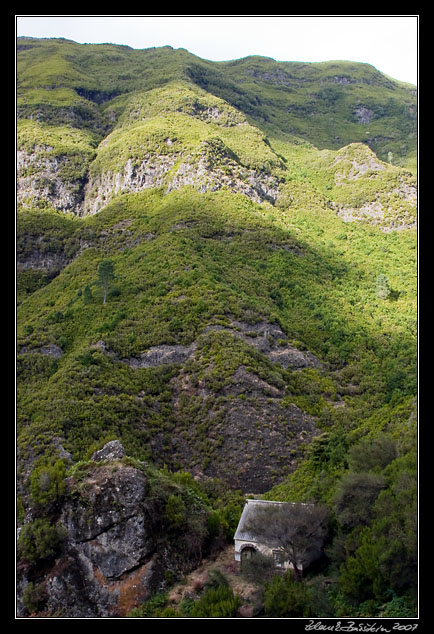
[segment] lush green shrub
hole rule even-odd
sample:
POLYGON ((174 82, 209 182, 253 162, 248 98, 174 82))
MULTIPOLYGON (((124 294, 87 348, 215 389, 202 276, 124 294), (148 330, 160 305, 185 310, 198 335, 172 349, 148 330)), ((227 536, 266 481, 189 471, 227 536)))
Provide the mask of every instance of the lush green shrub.
POLYGON ((166 502, 164 516, 167 521, 170 528, 173 529, 179 528, 187 519, 186 512, 187 514, 187 509, 181 495, 177 494, 170 494, 166 502))
POLYGON ((64 533, 61 527, 51 524, 48 520, 40 518, 24 525, 21 529, 19 537, 17 550, 19 555, 28 561, 33 564, 43 560, 50 559, 60 552, 64 538, 64 533))
POLYGON ((166 608, 167 604, 167 594, 163 592, 159 592, 152 597, 147 601, 140 606, 131 610, 127 616, 130 618, 151 618, 160 617, 162 613, 166 608))
POLYGON ((335 608, 333 604, 333 599, 327 581, 323 575, 313 576, 307 583, 309 610, 309 616, 322 617, 322 618, 335 616, 335 608))
POLYGON ((234 618, 241 603, 240 598, 234 594, 232 589, 225 585, 221 585, 215 588, 213 587, 207 589, 201 597, 195 604, 188 615, 193 618, 234 618))
POLYGON ((414 596, 417 588, 418 551, 417 544, 417 497, 416 460, 414 454, 410 453, 404 457, 395 459, 384 471, 383 475, 386 485, 378 496, 370 514, 370 526, 365 526, 356 539, 353 538, 354 545, 341 567, 339 579, 339 585, 346 597, 355 603, 373 599, 380 601, 386 600, 388 591, 392 590, 398 595, 408 594, 414 596))
POLYGON ((26 610, 30 614, 36 612, 41 609, 46 599, 46 592, 44 586, 41 584, 37 584, 31 581, 25 586, 23 591, 22 598, 22 603, 26 610))
POLYGON ((42 464, 34 468, 30 480, 30 491, 34 503, 38 505, 47 505, 60 502, 65 492, 66 486, 65 484, 66 470, 65 460, 59 460, 52 464, 42 464))
POLYGON ((381 618, 413 618, 417 616, 417 610, 412 601, 408 597, 395 595, 392 590, 392 598, 386 603, 381 606, 378 615, 381 618))
POLYGON ((388 435, 383 434, 380 436, 363 439, 358 443, 350 448, 348 452, 348 463, 351 470, 357 472, 369 471, 380 472, 397 457, 397 452, 396 441, 388 435))
POLYGON ((373 517, 373 505, 381 490, 386 485, 383 476, 370 473, 352 473, 350 472, 343 477, 337 488, 335 495, 334 503, 336 515, 340 525, 346 528, 353 528, 360 525, 367 525, 373 517))
POLYGON ((389 280, 385 274, 381 274, 377 277, 376 284, 376 288, 377 296, 382 299, 386 299, 390 296, 391 290, 389 284, 389 280))
POLYGON ((304 581, 295 581, 292 572, 288 571, 284 576, 277 575, 269 582, 265 585, 264 598, 264 607, 266 615, 270 617, 297 617, 309 615, 308 594, 304 581))

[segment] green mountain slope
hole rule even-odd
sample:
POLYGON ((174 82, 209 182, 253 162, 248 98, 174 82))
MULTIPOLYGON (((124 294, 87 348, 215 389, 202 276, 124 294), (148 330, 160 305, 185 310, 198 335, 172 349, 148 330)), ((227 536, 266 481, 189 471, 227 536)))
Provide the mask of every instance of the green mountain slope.
POLYGON ((32 38, 18 38, 18 111, 25 117, 68 120, 79 127, 106 132, 112 126, 117 110, 126 95, 164 85, 171 81, 185 80, 224 100, 249 117, 250 121, 272 136, 286 135, 309 141, 319 148, 337 149, 352 142, 362 142, 370 146, 382 160, 387 160, 390 152, 395 164, 415 168, 417 146, 416 129, 417 105, 416 88, 385 76, 370 65, 345 62, 310 63, 280 62, 267 58, 253 56, 230 62, 210 62, 199 58, 182 49, 162 48, 138 50, 116 45, 80 45, 64 39, 39 40, 32 38))
POLYGON ((316 63, 277 62, 271 59, 256 57, 248 57, 241 60, 222 64, 225 73, 249 95, 254 95, 257 105, 251 107, 251 116, 261 122, 265 129, 278 131, 310 142, 320 149, 338 149, 352 142, 361 142, 370 146, 382 160, 387 160, 390 151, 397 165, 415 166, 416 150, 415 126, 417 114, 416 90, 414 86, 397 82, 387 77, 368 64, 336 61, 316 63))
MULTIPOLYGON (((148 478, 155 505, 145 506, 156 534, 167 532, 168 542, 155 547, 175 577, 198 562, 198 551, 184 543, 182 564, 171 551, 177 535, 195 534, 195 548, 210 548, 233 524, 233 489, 277 499, 326 502, 336 517, 326 571, 339 583, 333 610, 362 610, 360 616, 377 616, 391 589, 405 602, 415 600, 413 502, 401 503, 406 481, 409 497, 415 489, 417 367, 416 362, 416 179, 411 170, 416 142, 414 89, 394 82, 371 67, 346 63, 294 64, 254 57, 225 63, 208 62, 169 47, 139 51, 116 45, 79 45, 69 41, 18 38, 17 210, 17 427, 20 522, 28 533, 39 519, 67 529, 65 554, 73 572, 64 575, 66 597, 78 566, 83 555, 98 566, 105 552, 85 550, 89 536, 68 521, 83 482, 92 525, 95 482, 106 473, 89 458, 110 439, 120 441, 128 456, 112 470, 134 467, 137 479, 148 478), (372 510, 365 516, 346 495, 355 473, 362 480, 357 503, 372 510), (61 462, 67 488, 55 495, 48 482, 57 482, 61 462), (112 274, 104 279, 101 264, 110 261, 112 274), (376 549, 386 540, 391 547, 379 557, 376 549), (387 526, 380 519, 386 506, 390 511, 387 526), (370 457, 365 443, 381 448, 370 457), (393 449, 383 461, 386 441, 393 449), (220 528, 211 530, 210 513, 220 528)), ((46 572, 58 550, 32 557, 26 541, 21 585, 41 588, 40 611, 49 582, 46 572)), ((124 614, 131 598, 113 608, 96 575, 88 595, 100 597, 79 608, 91 615, 124 614)), ((145 558, 106 578, 124 597, 145 558)), ((115 521, 117 528, 129 521, 126 512, 115 521)), ((33 604, 26 594, 24 612, 33 604)))

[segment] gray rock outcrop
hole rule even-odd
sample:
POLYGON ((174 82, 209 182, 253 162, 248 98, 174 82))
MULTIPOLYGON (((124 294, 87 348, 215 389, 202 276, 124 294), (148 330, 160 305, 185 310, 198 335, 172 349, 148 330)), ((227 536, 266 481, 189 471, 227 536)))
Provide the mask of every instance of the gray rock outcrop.
POLYGON ((65 537, 62 548, 55 559, 47 560, 40 564, 20 562, 18 580, 18 612, 21 617, 29 614, 23 598, 31 581, 42 599, 44 614, 57 615, 68 618, 99 618, 122 617, 166 585, 167 570, 176 575, 190 570, 200 561, 200 551, 186 554, 182 552, 182 531, 175 536, 169 537, 164 514, 165 498, 153 489, 144 468, 133 466, 123 459, 125 453, 122 444, 117 440, 106 443, 79 472, 66 478, 67 490, 56 517, 56 525, 65 537))
POLYGON ((97 462, 107 460, 111 460, 120 459, 125 456, 125 451, 122 445, 119 440, 114 440, 105 444, 103 448, 97 451, 93 454, 91 459, 97 462))

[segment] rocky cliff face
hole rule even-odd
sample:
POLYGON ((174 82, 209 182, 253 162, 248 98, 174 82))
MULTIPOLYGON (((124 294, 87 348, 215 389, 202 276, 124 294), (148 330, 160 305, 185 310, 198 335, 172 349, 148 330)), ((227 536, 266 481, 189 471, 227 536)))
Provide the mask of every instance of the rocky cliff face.
POLYGON ((63 132, 53 124, 52 113, 27 120, 23 117, 18 137, 18 201, 24 207, 48 207, 82 216, 97 213, 118 194, 162 187, 166 193, 189 185, 202 193, 223 188, 246 195, 256 202, 276 202, 282 177, 263 165, 255 166, 251 164, 251 158, 239 157, 230 146, 244 135, 256 146, 255 158, 265 153, 275 166, 284 167, 257 129, 249 125, 244 115, 219 98, 201 93, 183 83, 129 96, 122 112, 115 115, 110 108, 111 98, 116 102, 116 95, 108 96, 107 134, 90 124, 94 136, 82 130, 70 139, 68 146, 61 145, 63 132), (101 143, 94 149, 96 137, 101 143), (223 138, 218 135, 221 130, 225 130, 223 138))
MULTIPOLYGON (((106 168, 95 171, 91 169, 84 191, 84 200, 77 213, 90 214, 98 212, 118 193, 137 192, 150 188, 163 187, 166 194, 189 185, 201 193, 218 190, 224 188, 236 193, 240 193, 259 203, 266 201, 274 204, 279 194, 280 178, 275 174, 268 174, 244 164, 219 138, 211 138, 200 143, 199 147, 192 152, 187 150, 168 136, 163 142, 166 147, 164 153, 145 150, 140 156, 127 158, 125 163, 115 168, 106 168)), ((110 148, 110 137, 102 143, 102 148, 110 148)))
POLYGON ((364 222, 378 227, 387 232, 415 227, 417 220, 417 183, 415 178, 408 172, 396 169, 379 159, 371 149, 364 144, 354 143, 340 149, 335 155, 329 169, 333 177, 334 199, 331 206, 342 220, 346 222, 364 222))
POLYGON ((139 356, 120 359, 106 345, 104 341, 99 341, 93 346, 114 361, 127 364, 130 368, 137 369, 179 364, 181 369, 170 382, 172 413, 177 422, 171 432, 170 449, 165 448, 164 434, 156 434, 151 441, 154 455, 171 463, 176 461, 188 470, 192 469, 195 474, 221 478, 245 492, 258 494, 269 490, 278 478, 294 470, 301 455, 303 445, 309 443, 318 432, 315 417, 308 414, 293 403, 286 402, 284 384, 279 375, 279 369, 290 369, 295 372, 305 369, 324 370, 323 365, 312 352, 299 350, 288 342, 285 334, 278 325, 264 321, 254 324, 233 320, 226 326, 210 326, 189 346, 179 344, 152 346, 139 356), (213 367, 207 370, 202 347, 220 339, 230 345, 232 341, 245 343, 247 354, 259 354, 275 365, 275 375, 273 384, 241 363, 229 377, 213 378, 213 367))
POLYGON ((18 603, 20 616, 26 616, 33 610, 39 614, 56 615, 69 618, 122 617, 157 591, 164 588, 170 575, 174 578, 192 569, 201 559, 206 513, 199 513, 196 533, 189 524, 188 534, 172 531, 165 512, 168 492, 158 491, 140 466, 132 466, 125 457, 122 445, 117 441, 112 441, 93 456, 92 460, 67 478, 65 494, 60 504, 49 516, 63 538, 63 542, 54 555, 43 560, 29 562, 24 556, 19 565, 18 603))
MULTIPOLYGON (((287 474, 294 471, 302 453, 302 446, 309 443, 318 432, 314 417, 307 414, 294 404, 284 404, 283 391, 240 366, 234 374, 230 383, 219 392, 219 400, 210 408, 213 392, 203 383, 194 386, 194 376, 184 372, 173 380, 175 395, 173 409, 180 422, 173 434, 171 446, 171 455, 199 476, 205 475, 222 478, 232 486, 251 494, 262 494, 287 474), (184 424, 187 399, 195 404, 198 413, 188 424, 184 424), (206 439, 202 436, 205 427, 206 439)), ((162 451, 157 437, 154 441, 156 450, 162 451)))
POLYGON ((36 148, 31 153, 20 149, 17 153, 17 202, 25 207, 44 207, 48 205, 63 212, 79 213, 82 207, 84 194, 83 187, 84 183, 83 179, 66 178, 62 171, 68 168, 69 157, 59 157, 50 155, 52 148, 36 148))
MULTIPOLYGON (((274 205, 282 195, 283 173, 265 171, 244 165, 220 139, 204 140, 194 153, 174 148, 161 154, 144 150, 141 156, 128 158, 116 168, 93 169, 91 161, 83 165, 80 177, 67 176, 70 158, 50 156, 50 148, 35 148, 31 153, 20 149, 18 156, 17 201, 24 207, 49 207, 81 216, 94 214, 102 209, 116 196, 123 193, 135 193, 152 188, 163 188, 166 193, 189 186, 201 193, 223 189, 244 195, 257 203, 267 202, 274 205)), ((407 172, 391 169, 389 165, 379 160, 373 151, 363 144, 351 144, 333 154, 328 170, 333 179, 334 197, 329 204, 345 222, 367 222, 388 231, 416 226, 417 202, 416 179, 407 172), (359 181, 365 190, 363 194, 358 194, 359 181)), ((110 136, 101 145, 101 149, 110 144, 110 136)), ((169 147, 173 144, 169 137, 165 141, 169 147)))

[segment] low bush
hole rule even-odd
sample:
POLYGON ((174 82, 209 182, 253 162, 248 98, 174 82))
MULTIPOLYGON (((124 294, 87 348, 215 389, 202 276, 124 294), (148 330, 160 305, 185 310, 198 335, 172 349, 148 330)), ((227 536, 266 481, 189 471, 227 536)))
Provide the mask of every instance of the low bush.
POLYGON ((19 537, 17 550, 19 555, 30 563, 34 564, 41 561, 50 559, 60 552, 64 538, 63 532, 61 528, 55 525, 50 524, 48 520, 40 518, 24 525, 21 529, 19 537))
POLYGON ((255 552, 250 559, 245 559, 242 563, 242 576, 249 582, 257 584, 262 584, 268 581, 275 575, 276 570, 273 558, 265 555, 259 552, 255 552))
POLYGON ((226 585, 222 585, 207 589, 199 600, 195 604, 191 610, 189 615, 193 618, 231 618, 235 617, 237 611, 241 604, 240 598, 234 594, 232 589, 226 585))
POLYGON ((299 617, 308 616, 309 611, 308 600, 308 593, 307 588, 304 582, 295 581, 292 572, 288 571, 284 576, 276 576, 269 582, 265 585, 264 600, 264 604, 265 614, 270 617, 299 617))

